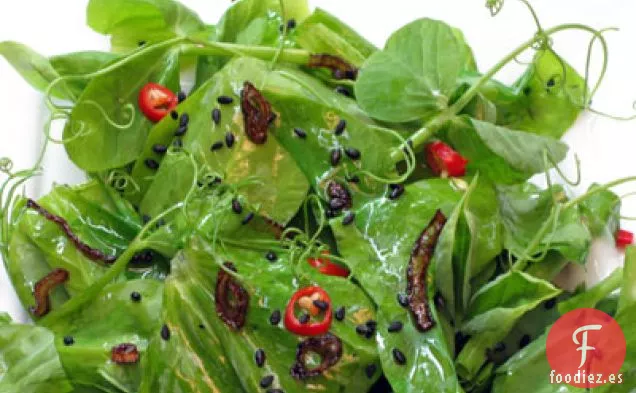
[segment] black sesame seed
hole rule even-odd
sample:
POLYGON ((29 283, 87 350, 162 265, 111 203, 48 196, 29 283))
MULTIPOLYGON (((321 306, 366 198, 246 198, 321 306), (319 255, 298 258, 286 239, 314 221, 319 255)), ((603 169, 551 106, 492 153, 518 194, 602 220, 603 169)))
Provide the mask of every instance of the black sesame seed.
POLYGON ((353 223, 355 219, 355 213, 353 212, 348 212, 344 217, 342 221, 342 224, 346 226, 347 225, 349 225, 353 223))
POLYGON ((241 222, 244 225, 248 224, 254 217, 254 213, 252 212, 245 216, 241 222))
POLYGON ((359 160, 361 156, 361 152, 357 149, 350 147, 345 149, 345 154, 352 160, 359 160))
POLYGON ((261 379, 259 384, 261 388, 267 388, 271 386, 274 380, 274 376, 273 375, 270 375, 266 376, 261 379))
POLYGON ((370 334, 371 330, 366 324, 364 324, 356 326, 356 333, 359 335, 367 337, 370 334))
POLYGON ((297 23, 295 19, 293 18, 292 18, 287 21, 287 28, 290 29, 294 29, 296 27, 297 23))
POLYGON ((144 162, 146 166, 147 167, 152 170, 156 170, 159 168, 159 164, 156 160, 152 159, 148 158, 150 159, 145 159, 144 162))
POLYGON ((233 133, 231 132, 227 132, 225 136, 225 141, 226 145, 228 148, 232 148, 235 142, 235 137, 233 133))
POLYGON ((141 294, 139 292, 135 291, 133 291, 130 296, 132 301, 135 302, 140 302, 142 298, 141 294))
POLYGON ((144 225, 148 223, 151 219, 151 217, 149 215, 145 214, 142 217, 142 222, 144 225))
POLYGON ((335 92, 339 94, 341 94, 347 97, 351 97, 351 92, 346 88, 342 86, 338 86, 335 88, 335 92))
POLYGON ((342 154, 340 148, 335 148, 337 149, 332 149, 330 153, 330 161, 332 166, 337 166, 340 162, 342 154))
POLYGON ((519 348, 522 349, 529 345, 531 341, 531 337, 527 334, 521 337, 519 344, 519 348))
POLYGON ((342 200, 343 199, 334 198, 329 201, 329 207, 333 210, 341 210, 346 205, 346 201, 342 200))
POLYGON ((355 175, 348 177, 347 180, 348 182, 356 184, 360 182, 360 180, 359 176, 355 175))
POLYGON ((139 47, 144 46, 147 42, 145 40, 142 40, 138 42, 138 46, 141 46, 139 47))
POLYGON ((63 342, 65 346, 70 346, 74 344, 74 338, 71 336, 66 336, 63 338, 63 342))
POLYGON ((347 125, 347 124, 346 120, 342 119, 341 119, 336 126, 334 130, 334 133, 337 135, 341 135, 344 131, 347 125))
POLYGON ((152 148, 153 151, 158 154, 165 154, 167 151, 167 146, 160 144, 154 144, 152 148))
POLYGON ((405 190, 404 186, 400 185, 397 185, 397 187, 393 189, 389 195, 389 199, 394 200, 396 200, 401 197, 405 190))
POLYGON ((274 123, 278 116, 277 114, 272 112, 270 115, 269 119, 268 120, 268 124, 270 124, 270 126, 273 122, 274 123))
POLYGON ((394 321, 392 322, 391 322, 388 328, 388 332, 392 333, 396 333, 401 331, 403 328, 403 326, 402 322, 398 321, 394 321))
POLYGON ((179 116, 178 112, 174 110, 173 109, 170 113, 170 115, 173 120, 177 120, 179 116))
POLYGON ((339 307, 335 312, 335 319, 339 321, 343 321, 345 317, 346 311, 345 307, 339 307))
POLYGON ((377 322, 374 320, 369 320, 366 322, 366 326, 370 329, 374 331, 377 327, 377 322))
POLYGON ((338 216, 338 211, 334 210, 329 208, 329 209, 326 210, 325 215, 328 219, 334 218, 338 216))
POLYGON ((159 228, 165 225, 166 223, 164 219, 162 218, 163 219, 159 219, 156 223, 156 228, 159 228))
POLYGON ((204 328, 205 330, 205 325, 203 324, 199 324, 198 327, 203 330, 204 328))
POLYGON ((187 97, 187 96, 184 91, 180 91, 177 96, 179 104, 180 103, 182 103, 187 97))
POLYGON ((222 95, 217 98, 217 102, 222 105, 226 105, 231 104, 235 101, 234 100, 232 97, 222 95))
POLYGON ((170 330, 168 326, 164 324, 161 329, 160 335, 163 340, 168 341, 170 338, 171 334, 170 330))
POLYGON ((236 198, 232 200, 232 208, 233 212, 237 214, 241 214, 243 210, 242 206, 238 199, 237 200, 236 198))
POLYGON ((180 126, 174 133, 174 134, 176 137, 180 137, 186 134, 188 130, 188 126, 186 125, 182 126, 180 126))
POLYGON ((303 129, 299 128, 294 128, 294 132, 296 136, 302 139, 306 138, 307 134, 306 133, 303 129))
POLYGON ((397 300, 399 304, 403 307, 408 307, 409 305, 409 300, 407 295, 402 293, 401 293, 397 295, 397 300))
POLYGON ((179 124, 182 127, 187 126, 189 123, 189 116, 187 113, 183 113, 180 117, 179 124))
POLYGON ((501 342, 499 342, 495 344, 494 348, 495 352, 502 352, 506 350, 506 346, 505 343, 501 342))
POLYGON ((403 352, 396 348, 395 347, 392 351, 393 357, 395 361, 398 365, 402 365, 406 364, 406 358, 403 352))
POLYGON ((174 140, 173 145, 175 148, 179 149, 183 147, 183 143, 182 139, 178 138, 174 140))
POLYGON ((530 95, 532 91, 531 87, 525 87, 523 90, 524 95, 528 96, 529 95, 530 95))
POLYGON ((365 371, 366 375, 369 379, 373 378, 377 370, 377 365, 375 364, 369 364, 369 365, 365 367, 365 371))
POLYGON ((306 313, 304 313, 298 318, 298 322, 301 324, 307 324, 310 320, 310 315, 306 313))
POLYGON ((221 112, 219 108, 214 108, 212 112, 212 119, 216 125, 220 124, 221 120, 221 112))
POLYGON ((555 298, 553 298, 546 301, 544 305, 545 309, 551 309, 555 307, 557 302, 557 299, 555 298))
POLYGON ((264 350, 263 349, 259 349, 257 350, 256 351, 254 357, 256 364, 259 368, 262 368, 264 365, 266 358, 266 354, 264 350))
POLYGON ((223 148, 224 144, 222 141, 218 141, 212 144, 210 149, 211 151, 215 151, 220 149, 223 148))
POLYGON ((275 325, 274 326, 279 324, 281 320, 281 314, 280 310, 274 310, 270 316, 270 318, 269 320, 271 325, 275 325))
POLYGON ((327 310, 329 306, 329 303, 325 301, 321 300, 314 300, 313 303, 314 306, 319 309, 323 311, 327 310))
POLYGON ((556 82, 554 78, 550 78, 547 82, 547 86, 550 87, 554 87, 556 84, 556 82))
POLYGON ((271 262, 275 262, 278 258, 278 256, 273 251, 269 251, 265 256, 267 260, 271 262))

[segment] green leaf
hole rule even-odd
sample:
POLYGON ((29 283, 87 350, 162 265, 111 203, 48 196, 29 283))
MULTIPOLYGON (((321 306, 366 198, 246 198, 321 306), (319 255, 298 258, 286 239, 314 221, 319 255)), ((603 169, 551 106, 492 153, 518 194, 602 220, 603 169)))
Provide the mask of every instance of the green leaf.
POLYGON ((178 2, 170 0, 90 0, 87 9, 87 24, 97 32, 111 36, 112 47, 115 51, 122 52, 136 48, 139 42, 144 41, 150 43, 155 43, 179 36, 188 36, 205 29, 205 25, 193 11, 178 2))
POLYGON ((121 167, 135 160, 141 152, 152 123, 146 119, 137 106, 139 92, 146 83, 153 82, 165 85, 175 92, 179 87, 179 74, 178 53, 173 50, 159 47, 143 56, 129 61, 124 65, 107 73, 94 78, 90 81, 73 110, 63 134, 66 141, 65 148, 72 161, 82 169, 89 172, 101 171, 121 167), (132 122, 131 126, 121 129, 111 123, 126 125, 132 122))
POLYGON ((43 91, 47 88, 51 81, 59 77, 58 73, 46 57, 42 56, 25 45, 11 41, 0 42, 0 55, 4 56, 7 61, 13 66, 28 83, 38 90, 43 91))
POLYGON ((581 293, 559 304, 558 309, 561 314, 565 314, 576 309, 583 308, 594 308, 604 299, 613 292, 621 287, 623 280, 623 268, 617 268, 610 275, 592 287, 581 293))
MULTIPOLYGON (((77 75, 84 75, 96 72, 103 68, 105 65, 114 61, 119 57, 117 55, 109 52, 89 51, 84 51, 54 56, 49 59, 52 66, 60 76, 77 75)), ((66 86, 71 90, 75 97, 79 97, 86 87, 89 82, 85 80, 75 80, 66 82, 66 86)))
POLYGON ((13 324, 4 321, 0 326, 0 392, 41 393, 64 393, 71 392, 73 388, 68 379, 63 368, 54 343, 54 336, 51 332, 44 328, 34 326, 13 324))
POLYGON ((355 86, 356 96, 362 108, 371 116, 379 120, 393 122, 404 122, 421 119, 434 112, 445 108, 457 82, 459 76, 471 62, 466 60, 473 55, 463 40, 463 36, 445 23, 430 19, 419 19, 399 29, 389 38, 383 51, 371 55, 363 66, 355 86))
POLYGON ((541 173, 553 166, 543 158, 546 153, 556 164, 563 160, 567 154, 568 148, 566 144, 550 137, 541 136, 521 131, 512 130, 474 119, 464 118, 462 120, 453 122, 447 133, 447 138, 456 150, 469 160, 467 168, 469 173, 478 172, 498 184, 515 184, 526 180, 534 174, 541 173))
POLYGON ((623 281, 620 298, 619 300, 618 313, 623 312, 626 308, 630 307, 636 303, 636 247, 630 246, 625 249, 625 259, 623 275, 623 281))
MULTIPOLYGON (((621 199, 615 193, 605 188, 604 190, 598 191, 583 200, 578 206, 582 216, 593 237, 603 236, 609 239, 613 239, 619 228, 620 222, 621 199)), ((598 189, 601 186, 593 183, 588 190, 588 193, 598 189)))

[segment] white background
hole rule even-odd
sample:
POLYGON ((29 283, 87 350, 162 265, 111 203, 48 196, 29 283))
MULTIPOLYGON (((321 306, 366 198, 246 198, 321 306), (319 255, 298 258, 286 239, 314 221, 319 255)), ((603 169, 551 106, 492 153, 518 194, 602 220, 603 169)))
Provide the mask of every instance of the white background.
MULTIPOLYGON (((499 16, 492 18, 481 0, 313 0, 311 4, 324 8, 338 16, 380 47, 392 31, 420 16, 437 18, 462 29, 474 51, 481 70, 485 70, 533 34, 534 28, 528 12, 520 2, 508 0, 499 16)), ((604 86, 594 100, 594 106, 598 109, 616 114, 632 115, 632 103, 636 97, 636 0, 530 0, 536 8, 544 27, 570 22, 583 23, 598 28, 619 27, 621 31, 607 35, 610 45, 610 64, 604 86)), ((87 0, 22 0, 16 1, 0 0, 0 41, 13 40, 23 42, 45 56, 81 50, 108 50, 108 40, 85 27, 85 11, 87 0)), ((582 159, 583 182, 578 192, 593 182, 606 182, 617 178, 636 174, 636 122, 623 123, 585 114, 565 138, 582 159)), ((45 118, 41 95, 31 88, 0 57, 0 157, 9 156, 15 161, 15 168, 24 168, 32 163, 38 150, 45 118)), ((68 162, 61 147, 50 149, 45 164, 46 171, 43 177, 32 182, 26 190, 27 194, 35 197, 47 192, 52 181, 72 183, 81 173, 68 162)), ((555 37, 555 46, 558 52, 582 72, 589 37, 579 33, 566 33, 555 37)), ((181 0, 198 13, 205 22, 215 23, 231 2, 227 0, 181 0)), ((588 276, 606 275, 619 261, 612 247, 599 247, 588 267, 588 276)), ((4 269, 0 269, 0 311, 8 311, 19 320, 24 320, 25 316, 7 280, 4 269)), ((512 82, 521 71, 519 67, 506 68, 499 76, 502 81, 512 82)), ((623 214, 636 216, 636 201, 628 200, 624 202, 623 214)), ((619 191, 636 191, 636 183, 619 191)), ((636 225, 626 221, 625 227, 636 231, 636 225)), ((570 160, 566 167, 573 167, 570 160)))

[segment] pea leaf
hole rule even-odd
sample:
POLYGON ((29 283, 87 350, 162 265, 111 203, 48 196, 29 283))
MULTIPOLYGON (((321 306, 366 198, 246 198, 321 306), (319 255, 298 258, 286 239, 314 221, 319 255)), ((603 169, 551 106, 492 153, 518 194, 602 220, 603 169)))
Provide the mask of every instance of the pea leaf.
POLYGON ((551 166, 550 162, 546 163, 544 156, 546 152, 552 160, 557 163, 563 160, 567 154, 568 148, 566 144, 552 138, 504 128, 485 122, 468 118, 462 118, 462 120, 453 122, 446 135, 453 147, 469 160, 467 168, 469 173, 477 172, 499 184, 515 184, 526 180, 534 174, 541 173, 551 166))
POLYGON ((623 280, 623 268, 617 268, 610 275, 584 292, 572 297, 569 299, 560 303, 558 309, 561 314, 565 314, 570 311, 580 308, 594 308, 604 299, 613 292, 621 287, 623 280))
POLYGON ((401 28, 389 38, 383 51, 371 55, 363 66, 355 88, 356 96, 362 108, 371 116, 379 120, 393 122, 404 122, 421 119, 434 112, 445 108, 459 76, 466 68, 472 55, 461 34, 442 22, 430 19, 419 19, 401 28))
MULTIPOLYGON (((49 59, 52 66, 61 76, 72 75, 84 75, 94 73, 101 69, 107 64, 116 60, 119 56, 110 52, 88 51, 77 52, 54 56, 49 59)), ((72 92, 75 97, 79 97, 89 83, 85 80, 70 81, 65 83, 72 92)))
POLYGON ((113 49, 118 52, 123 52, 137 47, 139 42, 144 41, 151 43, 155 43, 179 36, 188 36, 205 29, 205 25, 194 12, 178 2, 170 0, 90 0, 87 9, 87 23, 91 28, 100 33, 110 35, 113 49))
POLYGON ((2 366, 0 368, 0 391, 5 392, 38 393, 58 392, 65 393, 73 391, 73 387, 69 381, 58 356, 54 342, 54 335, 45 328, 28 325, 18 325, 5 320, 0 325, 0 358, 2 366))
POLYGON ((141 152, 152 123, 145 118, 137 106, 139 92, 146 83, 151 82, 162 84, 175 91, 178 89, 179 81, 178 53, 171 49, 157 48, 144 56, 134 59, 114 70, 94 78, 90 81, 73 110, 64 131, 65 145, 66 151, 73 162, 85 171, 93 172, 122 167, 136 159, 141 152), (128 125, 132 119, 132 124, 122 129, 112 124, 128 125))
MULTIPOLYGON (((579 205, 579 209, 583 218, 593 237, 604 236, 607 238, 613 238, 619 228, 620 222, 620 218, 621 200, 615 193, 610 190, 605 189, 597 192, 582 201, 579 205)), ((588 192, 596 190, 601 185, 593 184, 588 190, 588 192)))
POLYGON ((59 77, 59 73, 51 64, 47 58, 34 51, 25 45, 11 41, 0 42, 0 53, 25 80, 32 86, 40 91, 44 91, 52 81, 59 77))

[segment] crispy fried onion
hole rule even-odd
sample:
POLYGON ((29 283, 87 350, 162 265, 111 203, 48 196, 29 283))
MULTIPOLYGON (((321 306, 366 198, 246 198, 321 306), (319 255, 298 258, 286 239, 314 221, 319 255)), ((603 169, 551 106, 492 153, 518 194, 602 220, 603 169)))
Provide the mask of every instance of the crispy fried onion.
MULTIPOLYGON (((249 304, 249 294, 229 273, 222 269, 218 271, 215 295, 216 311, 220 318, 231 328, 238 331, 244 326, 249 304)), ((236 272, 236 267, 230 262, 225 262, 224 266, 229 270, 236 272)))
POLYGON ((343 59, 334 55, 324 54, 317 54, 315 55, 311 55, 308 66, 312 68, 327 68, 331 70, 334 78, 338 80, 348 79, 351 80, 357 80, 358 69, 343 59))
POLYGON ((414 246, 409 262, 407 272, 407 287, 408 305, 410 310, 416 321, 416 325, 419 330, 423 332, 430 330, 435 324, 431 312, 428 295, 427 274, 434 250, 440 235, 446 222, 446 216, 438 209, 432 220, 421 234, 414 246))
POLYGON ((256 144, 264 144, 267 140, 267 133, 269 125, 277 116, 273 113, 271 105, 256 87, 248 81, 246 81, 241 96, 241 107, 244 118, 244 123, 245 131, 250 141, 256 144))
POLYGON ((108 264, 112 263, 116 260, 116 256, 110 256, 97 249, 93 248, 81 241, 77 235, 72 230, 70 226, 64 218, 54 215, 31 199, 27 199, 27 207, 34 210, 44 217, 45 219, 54 223, 64 232, 66 236, 83 255, 94 261, 102 261, 108 264))
POLYGON ((328 369, 338 363, 342 356, 343 348, 341 340, 336 336, 330 333, 320 336, 307 338, 298 344, 296 356, 296 362, 291 369, 291 376, 299 380, 303 380, 321 375, 328 369), (321 362, 319 366, 311 369, 307 367, 307 356, 311 353, 315 353, 321 357, 321 362))
POLYGON ((134 364, 138 362, 140 355, 136 345, 128 343, 124 343, 116 346, 112 348, 111 353, 111 360, 118 364, 134 364))
POLYGON ((68 271, 61 268, 57 268, 36 283, 34 287, 34 295, 36 306, 29 308, 32 314, 37 317, 41 317, 47 314, 50 310, 50 301, 49 296, 52 290, 59 285, 67 281, 70 275, 68 271))

